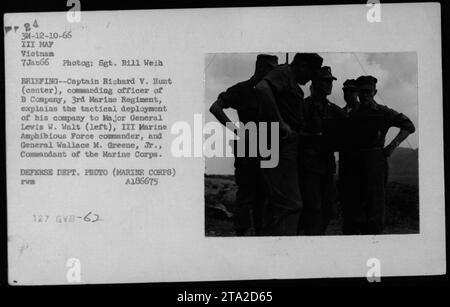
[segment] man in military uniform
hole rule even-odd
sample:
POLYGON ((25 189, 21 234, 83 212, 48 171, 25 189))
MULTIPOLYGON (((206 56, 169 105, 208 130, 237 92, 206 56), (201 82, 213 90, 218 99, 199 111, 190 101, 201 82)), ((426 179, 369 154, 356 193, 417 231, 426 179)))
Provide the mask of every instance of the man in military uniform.
MULTIPOLYGON (((249 139, 245 138, 235 142, 234 147, 235 163, 234 161, 235 173, 235 180, 238 187, 236 195, 234 218, 234 225, 236 234, 240 236, 245 235, 253 223, 255 234, 259 235, 261 231, 262 218, 262 214, 265 198, 262 176, 260 172, 260 164, 258 158, 249 156, 249 139), (245 156, 240 156, 236 153, 239 147, 245 148, 245 156)), ((278 64, 278 58, 275 56, 261 54, 257 56, 255 71, 254 75, 248 80, 236 84, 226 90, 219 95, 217 100, 210 106, 210 111, 223 125, 230 124, 230 120, 223 110, 227 108, 232 108, 237 111, 240 122, 245 125, 252 122, 257 123, 259 114, 258 103, 254 87, 264 76, 278 64)), ((232 132, 237 133, 238 127, 232 132)))
POLYGON ((358 89, 357 87, 356 80, 352 79, 349 79, 344 82, 343 87, 344 99, 346 103, 347 104, 343 107, 343 111, 347 114, 350 115, 358 110, 359 106, 358 95, 358 89))
POLYGON ((262 108, 261 121, 279 123, 280 133, 280 139, 278 144, 271 144, 272 148, 278 145, 279 153, 279 161, 277 166, 273 168, 262 168, 263 176, 267 185, 269 200, 263 215, 263 235, 297 235, 302 203, 298 182, 298 135, 302 123, 302 119, 300 106, 304 98, 303 92, 299 85, 303 85, 310 81, 315 71, 321 67, 323 59, 318 54, 304 53, 297 53, 291 63, 278 66, 268 74, 264 78, 256 87, 260 95, 260 103, 262 108))
POLYGON ((344 118, 345 114, 338 106, 330 102, 326 97, 332 93, 333 81, 337 79, 332 75, 330 67, 324 66, 317 73, 312 82, 312 95, 306 99, 302 106, 302 113, 304 120, 302 124, 300 143, 300 164, 299 173, 301 194, 303 198, 302 227, 306 235, 323 235, 330 221, 334 215, 335 209, 335 188, 334 177, 336 166, 333 146, 328 142, 327 135, 328 134, 327 127, 333 119, 344 118))
MULTIPOLYGON (((339 152, 339 184, 338 193, 341 206, 352 201, 355 201, 353 187, 358 184, 354 182, 359 180, 359 176, 357 174, 359 165, 357 161, 359 157, 358 153, 348 149, 341 148, 339 152)), ((342 109, 348 117, 352 116, 358 111, 360 104, 358 97, 358 87, 355 79, 347 79, 343 85, 344 100, 346 104, 342 109)), ((343 128, 340 132, 345 135, 341 136, 351 138, 351 136, 347 135, 343 128)))
POLYGON ((371 135, 362 136, 364 145, 353 152, 349 176, 355 178, 352 182, 352 192, 349 199, 343 202, 344 223, 343 228, 344 234, 381 234, 383 230, 385 205, 385 196, 388 168, 387 159, 403 140, 416 130, 410 119, 404 115, 376 102, 374 98, 377 92, 376 87, 377 79, 372 76, 362 76, 356 79, 359 93, 360 106, 354 117, 364 122, 375 120, 377 124, 375 136, 371 135), (385 146, 385 138, 388 131, 392 127, 400 128, 399 132, 389 145, 385 146))

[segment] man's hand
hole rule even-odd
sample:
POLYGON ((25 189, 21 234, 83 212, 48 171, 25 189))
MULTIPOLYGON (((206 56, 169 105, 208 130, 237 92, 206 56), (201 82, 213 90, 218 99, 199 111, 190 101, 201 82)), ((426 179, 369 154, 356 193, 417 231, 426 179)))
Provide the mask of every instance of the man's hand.
POLYGON ((409 133, 407 130, 401 129, 398 134, 392 141, 390 144, 383 148, 383 151, 386 157, 387 157, 391 156, 394 151, 400 144, 409 134, 409 133))
POLYGON ((390 157, 396 148, 397 146, 397 144, 391 143, 390 144, 383 148, 383 152, 386 157, 390 157))

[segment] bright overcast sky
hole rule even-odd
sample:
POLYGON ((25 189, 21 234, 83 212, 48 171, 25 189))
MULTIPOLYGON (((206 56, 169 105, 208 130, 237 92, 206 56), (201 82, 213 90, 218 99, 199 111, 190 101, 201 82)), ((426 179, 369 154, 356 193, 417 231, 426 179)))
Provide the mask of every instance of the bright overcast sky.
MULTIPOLYGON (((418 128, 417 74, 417 58, 415 53, 319 53, 324 59, 323 65, 330 66, 333 74, 338 79, 334 83, 332 95, 328 97, 330 101, 340 106, 344 106, 342 87, 343 82, 347 79, 354 79, 361 75, 373 74, 378 80, 377 87, 378 93, 375 99, 378 103, 386 105, 408 116, 418 128)), ((257 54, 249 53, 242 54, 235 53, 231 54, 208 54, 205 59, 205 122, 216 120, 209 112, 208 108, 216 99, 219 93, 238 82, 249 79, 253 73, 257 54)), ((211 174, 233 174, 233 158, 212 158, 206 160, 206 173, 211 174)), ((401 147, 418 148, 418 132, 409 136, 408 142, 404 142, 401 147)), ((235 110, 228 109, 227 113, 234 122, 238 120, 235 110)), ((279 57, 279 63, 285 63, 286 53, 271 53, 279 57)), ((388 135, 388 142, 399 129, 393 128, 388 135)), ((309 83, 302 87, 305 93, 305 97, 309 95, 309 83)), ((289 61, 291 61, 294 53, 289 53, 289 61)))

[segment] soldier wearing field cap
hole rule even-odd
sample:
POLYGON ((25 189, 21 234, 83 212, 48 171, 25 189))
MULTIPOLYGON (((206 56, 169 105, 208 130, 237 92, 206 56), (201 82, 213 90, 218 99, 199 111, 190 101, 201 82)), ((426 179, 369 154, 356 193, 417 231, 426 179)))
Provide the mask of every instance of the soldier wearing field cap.
POLYGON ((343 213, 344 221, 343 228, 344 234, 379 234, 383 233, 385 205, 385 194, 386 190, 388 166, 387 159, 399 145, 403 141, 412 133, 415 131, 414 125, 410 119, 403 114, 396 111, 386 106, 379 104, 373 99, 377 92, 376 85, 378 80, 374 77, 370 76, 362 76, 357 79, 358 93, 360 103, 360 107, 354 116, 364 120, 372 118, 378 118, 377 131, 376 136, 366 136, 370 140, 365 144, 365 148, 359 148, 358 152, 354 160, 355 165, 351 168, 355 171, 349 176, 356 176, 357 180, 353 180, 351 198, 343 203, 343 213), (396 127, 401 129, 393 140, 385 147, 385 138, 388 131, 392 127, 396 127))
MULTIPOLYGON (((245 235, 253 224, 254 231, 256 235, 260 235, 262 224, 262 211, 267 197, 264 192, 263 184, 264 184, 260 170, 260 163, 258 157, 249 156, 249 142, 258 140, 250 140, 246 137, 245 139, 234 142, 234 151, 235 159, 234 163, 235 171, 235 179, 237 187, 234 216, 234 226, 236 235, 241 236, 245 235), (245 148, 245 154, 239 157, 237 148, 245 148)), ((225 126, 230 120, 223 110, 227 108, 231 108, 237 111, 240 122, 245 125, 252 122, 257 124, 259 111, 259 105, 254 86, 262 80, 265 75, 278 65, 278 57, 273 55, 259 54, 256 60, 255 71, 252 77, 246 81, 240 82, 232 86, 225 91, 219 94, 218 99, 214 102, 210 108, 210 112, 225 126)), ((233 132, 237 133, 238 128, 236 126, 233 132)))
POLYGON ((345 113, 336 105, 330 102, 326 97, 332 93, 333 81, 337 79, 332 75, 331 67, 323 66, 316 74, 312 80, 312 93, 310 97, 306 98, 302 106, 302 114, 304 119, 301 130, 299 155, 300 165, 299 169, 300 187, 303 199, 303 208, 301 222, 301 226, 304 230, 305 235, 323 235, 330 221, 333 217, 335 212, 335 186, 334 177, 336 166, 333 148, 328 144, 324 134, 327 121, 345 117, 345 113))
POLYGON ((317 53, 297 53, 290 64, 280 65, 267 74, 261 82, 257 84, 256 88, 260 95, 260 104, 262 108, 261 120, 267 122, 278 122, 280 130, 279 134, 280 138, 278 144, 270 144, 279 148, 279 158, 278 165, 272 168, 261 168, 266 183, 269 197, 266 209, 263 214, 263 235, 297 235, 302 203, 298 180, 298 138, 303 119, 301 113, 301 104, 304 99, 304 94, 299 85, 304 85, 311 80, 316 70, 320 68, 323 60, 317 53))

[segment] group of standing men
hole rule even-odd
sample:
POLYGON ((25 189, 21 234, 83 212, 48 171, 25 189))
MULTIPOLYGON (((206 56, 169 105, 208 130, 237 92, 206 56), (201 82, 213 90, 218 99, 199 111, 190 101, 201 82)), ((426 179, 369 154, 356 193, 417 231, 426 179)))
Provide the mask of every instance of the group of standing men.
MULTIPOLYGON (((343 214, 343 233, 347 235, 368 234, 381 234, 383 230, 386 186, 388 174, 387 159, 398 146, 416 128, 408 117, 374 101, 377 79, 370 75, 344 81, 343 89, 346 106, 341 108, 326 99, 331 94, 334 79, 330 67, 322 65, 323 59, 316 53, 297 53, 291 63, 279 65, 277 56, 263 54, 257 55, 255 73, 249 80, 238 83, 221 93, 210 108, 211 113, 224 125, 231 122, 223 110, 227 108, 236 109, 241 123, 277 122, 279 126, 279 162, 275 168, 260 168, 260 157, 235 155, 235 179, 238 187, 234 220, 236 235, 245 235, 252 225, 256 235, 278 236, 287 235, 324 235, 328 225, 335 215, 337 191, 335 181, 336 166, 335 152, 339 152, 339 169, 338 192, 343 214), (401 130, 389 144, 385 146, 385 137, 390 127, 397 127, 401 130), (300 85, 304 85, 311 81, 311 95, 305 99, 300 85), (358 123, 375 122, 373 129, 359 129, 358 123), (336 139, 350 140, 349 145, 336 146, 336 139), (352 142, 351 139, 363 139, 365 142, 352 142), (359 134, 352 134, 356 129, 359 134)), ((239 145, 248 146, 248 140, 244 139, 239 145)))

